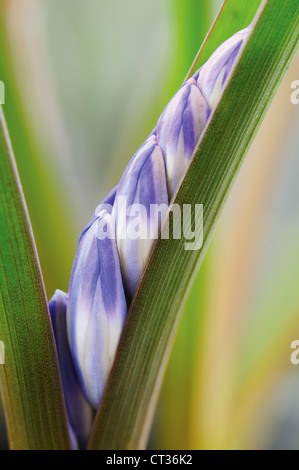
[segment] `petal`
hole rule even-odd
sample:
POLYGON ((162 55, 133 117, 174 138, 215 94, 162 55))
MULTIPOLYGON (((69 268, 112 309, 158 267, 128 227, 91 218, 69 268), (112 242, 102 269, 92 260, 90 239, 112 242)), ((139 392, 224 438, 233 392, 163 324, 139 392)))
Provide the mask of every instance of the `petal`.
POLYGON ((156 131, 158 144, 161 148, 165 158, 168 188, 171 197, 178 186, 193 153, 200 136, 206 125, 210 112, 210 110, 196 85, 194 80, 191 79, 183 85, 166 107, 157 124, 156 131))
POLYGON ((197 78, 197 83, 199 88, 208 104, 211 109, 214 109, 220 97, 228 76, 238 56, 244 41, 247 38, 250 28, 239 31, 219 46, 204 65, 200 68, 200 73, 195 73, 194 78, 197 78))
POLYGON ((115 214, 117 243, 124 283, 128 296, 132 298, 147 260, 155 238, 157 238, 161 223, 169 204, 164 159, 160 148, 156 144, 156 138, 153 134, 138 151, 127 167, 119 184, 112 213, 115 214), (157 217, 151 208, 161 205, 161 216, 157 217))
POLYGON ((93 419, 93 413, 91 408, 84 396, 80 387, 76 371, 73 362, 67 336, 66 316, 68 295, 57 289, 49 303, 49 307, 53 328, 55 338, 58 357, 64 393, 65 401, 70 427, 75 434, 81 447, 86 446, 93 419))
POLYGON ((67 316, 69 338, 72 354, 82 388, 86 397, 94 408, 98 407, 114 358, 127 311, 126 301, 123 287, 115 238, 115 223, 113 217, 103 209, 97 217, 80 241, 72 271, 70 283, 67 316))

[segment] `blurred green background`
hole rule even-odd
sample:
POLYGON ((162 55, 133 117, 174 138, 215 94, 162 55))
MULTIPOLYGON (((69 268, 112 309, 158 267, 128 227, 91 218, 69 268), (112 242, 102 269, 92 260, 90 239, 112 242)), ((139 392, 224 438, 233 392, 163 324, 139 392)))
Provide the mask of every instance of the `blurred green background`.
MULTIPOLYGON (((79 235, 97 205, 118 181, 127 162, 148 135, 166 104, 183 81, 222 2, 209 0, 75 0, 2 0, 0 6, 0 78, 5 84, 5 112, 33 228, 48 297, 58 288, 67 290, 73 260, 79 235)), ((290 343, 299 337, 299 177, 298 144, 299 106, 290 104, 291 82, 299 78, 299 58, 297 54, 279 90, 236 181, 187 304, 168 368, 149 445, 161 449, 299 449, 299 368, 290 363, 290 343)), ((0 449, 7 446, 3 416, 0 410, 0 449)))

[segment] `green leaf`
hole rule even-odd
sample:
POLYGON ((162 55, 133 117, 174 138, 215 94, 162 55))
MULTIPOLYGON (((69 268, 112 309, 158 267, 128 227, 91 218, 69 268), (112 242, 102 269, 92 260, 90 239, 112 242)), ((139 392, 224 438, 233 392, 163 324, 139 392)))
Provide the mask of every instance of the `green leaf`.
POLYGON ((66 417, 56 355, 43 283, 27 212, 2 109, 0 106, 0 254, 0 339, 5 345, 5 364, 0 366, 0 378, 11 449, 65 449, 70 447, 66 417))
MULTIPOLYGON (((178 204, 204 204, 204 221, 203 246, 200 251, 184 251, 184 239, 159 240, 156 244, 130 309, 114 365, 98 413, 89 445, 90 449, 130 449, 145 448, 163 376, 184 305, 197 272, 201 263, 217 219, 246 152, 285 72, 298 45, 299 33, 299 6, 297 0, 269 0, 262 2, 251 36, 241 55, 217 108, 201 141, 174 202, 178 204)), ((234 5, 236 10, 241 2, 234 0, 228 0, 226 4, 234 5)), ((170 234, 172 230, 172 220, 170 220, 170 234)), ((239 12, 245 11, 241 4, 239 12)))

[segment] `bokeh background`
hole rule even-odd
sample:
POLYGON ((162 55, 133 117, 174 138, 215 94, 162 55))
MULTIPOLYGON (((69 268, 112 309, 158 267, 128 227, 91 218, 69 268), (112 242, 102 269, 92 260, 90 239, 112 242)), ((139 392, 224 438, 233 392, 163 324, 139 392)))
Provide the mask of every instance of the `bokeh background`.
MULTIPOLYGON (((66 290, 80 232, 98 204, 118 181, 126 164, 151 130, 163 109, 184 79, 221 3, 215 0, 0 0, 0 78, 5 84, 5 112, 36 241, 48 297, 58 288, 66 290)), ((299 106, 290 104, 291 82, 299 78, 299 54, 291 65, 240 172, 228 200, 187 304, 167 371, 149 445, 157 449, 299 449, 299 366, 290 364, 291 342, 299 337, 299 172, 298 145, 299 106)), ((5 449, 7 445, 3 412, 0 405, 0 448, 5 449)))

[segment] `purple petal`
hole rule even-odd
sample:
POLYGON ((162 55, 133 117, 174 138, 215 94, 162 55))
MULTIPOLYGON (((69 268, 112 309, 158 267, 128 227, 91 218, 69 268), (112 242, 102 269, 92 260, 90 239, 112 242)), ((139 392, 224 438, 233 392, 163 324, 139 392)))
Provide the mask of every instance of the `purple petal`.
POLYGON ((219 46, 209 59, 201 68, 199 75, 197 72, 194 76, 198 86, 208 104, 211 109, 214 109, 220 97, 228 76, 238 56, 244 41, 247 37, 250 29, 250 27, 238 32, 219 46))
POLYGON ((161 150, 157 145, 156 136, 152 135, 138 151, 127 167, 119 184, 112 213, 115 214, 117 243, 120 258, 122 273, 127 294, 132 298, 154 241, 154 235, 158 236, 158 232, 169 203, 167 188, 164 159, 161 150), (151 211, 152 205, 161 205, 161 217, 155 217, 151 211))
POLYGON ((157 124, 156 131, 158 144, 161 148, 165 158, 168 187, 170 196, 172 197, 189 163, 191 157, 202 132, 206 125, 210 112, 210 110, 199 90, 194 79, 191 79, 184 84, 168 104, 162 114, 157 124))
POLYGON ((94 408, 98 407, 114 358, 127 311, 126 301, 123 287, 115 238, 115 223, 113 217, 103 209, 98 215, 90 227, 80 241, 72 271, 70 283, 67 316, 68 329, 71 349, 81 386, 88 400, 94 408))
POLYGON ((81 447, 86 446, 93 419, 93 413, 91 408, 87 402, 81 390, 76 372, 73 362, 67 336, 66 315, 68 295, 57 289, 49 303, 49 308, 52 322, 60 368, 66 407, 70 426, 76 436, 81 447))

